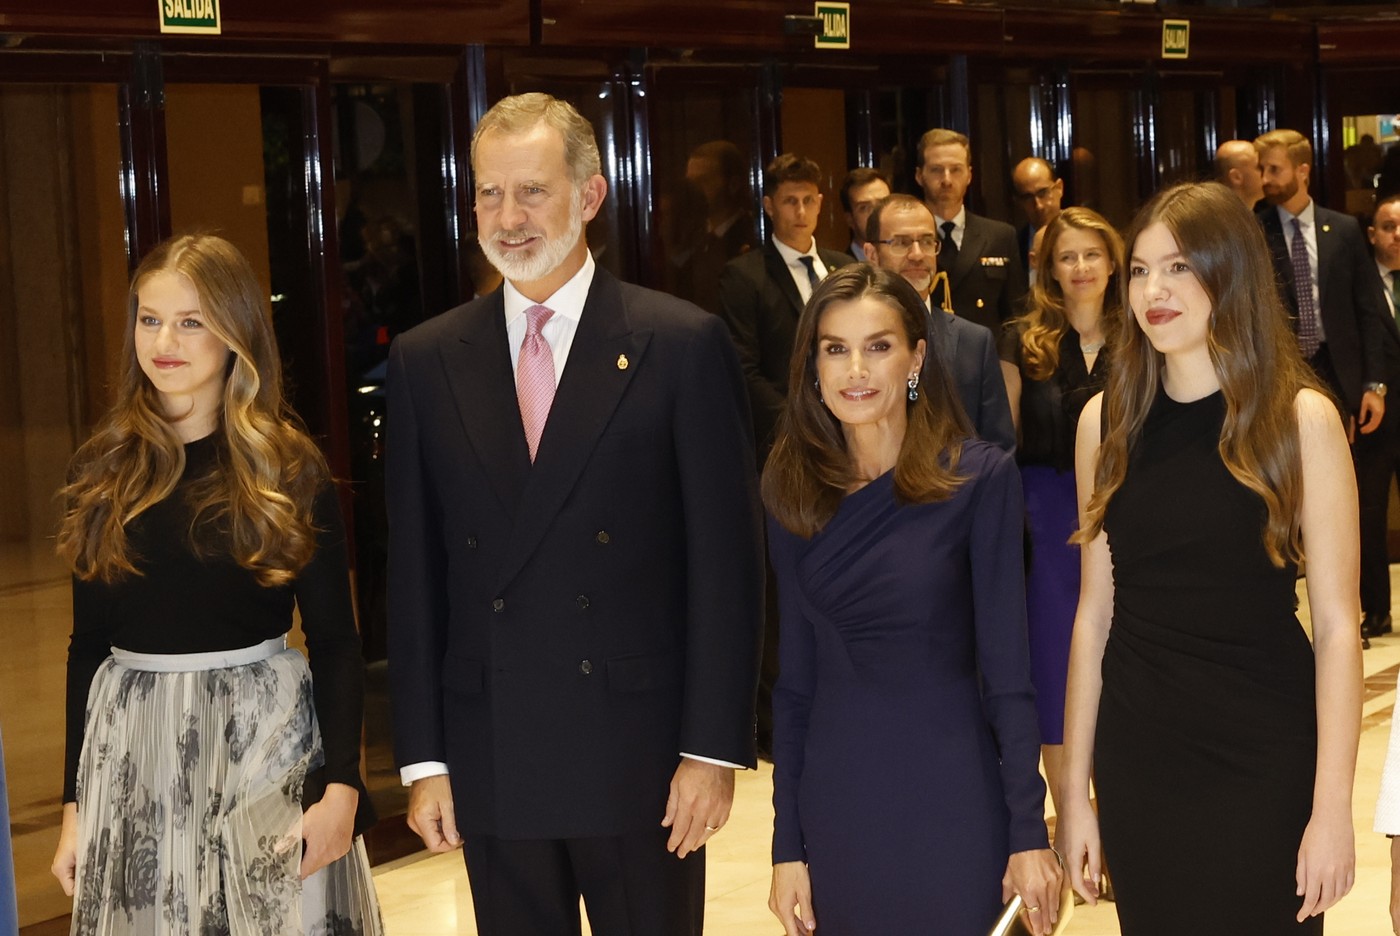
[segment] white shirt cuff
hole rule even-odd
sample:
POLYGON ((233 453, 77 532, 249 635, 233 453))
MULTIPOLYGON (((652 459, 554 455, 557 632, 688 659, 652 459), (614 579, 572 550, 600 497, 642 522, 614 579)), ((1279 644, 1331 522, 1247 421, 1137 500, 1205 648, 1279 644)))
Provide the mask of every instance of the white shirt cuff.
POLYGON ((428 761, 408 765, 400 769, 401 782, 403 786, 410 786, 414 781, 430 777, 449 774, 447 766, 444 762, 428 761))
POLYGON ((748 769, 746 766, 721 760, 683 752, 679 756, 686 758, 718 766, 727 767, 739 770, 744 770, 748 769))

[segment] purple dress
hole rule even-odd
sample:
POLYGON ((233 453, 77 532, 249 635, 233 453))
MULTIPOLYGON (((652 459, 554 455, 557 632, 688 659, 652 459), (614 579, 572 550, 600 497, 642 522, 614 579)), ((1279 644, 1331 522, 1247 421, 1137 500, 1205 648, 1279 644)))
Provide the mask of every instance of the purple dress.
POLYGON ((1021 368, 1020 439, 1016 455, 1021 468, 1030 545, 1026 584, 1031 668, 1042 740, 1046 744, 1062 744, 1069 651, 1080 586, 1080 549, 1067 542, 1078 526, 1074 454, 1078 419, 1087 401, 1104 387, 1108 368, 1107 352, 1100 352, 1092 369, 1088 368, 1077 333, 1070 327, 1061 338, 1058 367, 1046 380, 1035 380, 1026 374, 1021 352, 1022 326, 1004 331, 1000 350, 1002 359, 1021 368))
POLYGON ((949 500, 925 505, 897 504, 890 473, 845 498, 833 519, 811 540, 802 540, 770 521, 770 548, 781 601, 781 672, 774 694, 774 862, 808 861, 819 932, 826 936, 937 932, 942 936, 983 936, 1001 906, 1000 884, 1010 852, 1047 847, 1043 782, 1037 771, 1039 747, 1026 644, 1020 482, 1011 455, 985 442, 969 441, 957 470, 966 479, 949 500))

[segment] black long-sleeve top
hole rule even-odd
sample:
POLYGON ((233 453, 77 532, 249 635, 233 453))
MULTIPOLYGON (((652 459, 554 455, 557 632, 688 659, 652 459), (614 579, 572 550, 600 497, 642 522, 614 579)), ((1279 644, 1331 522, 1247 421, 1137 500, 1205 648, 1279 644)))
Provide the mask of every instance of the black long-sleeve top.
MULTIPOLYGON (((294 605, 300 611, 312 673, 314 705, 325 752, 324 781, 349 784, 361 792, 360 827, 372 816, 359 772, 359 749, 363 711, 364 669, 350 595, 344 526, 334 486, 327 483, 315 499, 314 522, 318 532, 315 556, 290 584, 274 587, 260 586, 252 573, 227 556, 197 557, 189 544, 190 512, 184 495, 189 482, 202 475, 219 454, 214 435, 186 445, 186 472, 171 495, 128 523, 127 533, 142 574, 111 584, 73 580, 74 621, 68 656, 66 761, 64 802, 75 802, 78 762, 83 742, 85 707, 92 679, 113 646, 135 652, 158 654, 200 653, 245 648, 289 632, 294 605)), ((307 779, 307 803, 319 798, 320 776, 307 779)))
POLYGON ((1000 359, 1018 367, 1022 375, 1020 410, 1020 440, 1016 450, 1017 462, 1023 465, 1049 465, 1061 473, 1073 471, 1077 426, 1081 412, 1089 399, 1104 388, 1110 363, 1107 349, 1100 351, 1092 368, 1088 367, 1080 345, 1080 335, 1071 327, 1067 327, 1060 340, 1059 363, 1053 374, 1045 380, 1032 379, 1026 372, 1022 349, 1024 326, 1018 323, 1004 328, 999 341, 1000 359))

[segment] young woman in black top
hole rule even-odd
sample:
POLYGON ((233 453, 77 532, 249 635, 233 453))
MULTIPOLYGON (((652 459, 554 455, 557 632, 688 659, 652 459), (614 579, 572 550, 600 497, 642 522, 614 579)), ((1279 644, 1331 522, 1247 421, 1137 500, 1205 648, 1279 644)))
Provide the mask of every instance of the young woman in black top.
POLYGON ((326 462, 283 399, 278 351, 264 294, 246 260, 227 240, 191 235, 160 244, 137 268, 130 291, 123 371, 112 410, 73 459, 58 550, 74 572, 74 625, 68 664, 68 728, 63 827, 52 870, 74 900, 73 933, 375 933, 383 931, 359 829, 372 820, 358 767, 364 673, 350 600, 343 526, 326 462), (311 660, 285 647, 294 605, 300 613, 311 660))

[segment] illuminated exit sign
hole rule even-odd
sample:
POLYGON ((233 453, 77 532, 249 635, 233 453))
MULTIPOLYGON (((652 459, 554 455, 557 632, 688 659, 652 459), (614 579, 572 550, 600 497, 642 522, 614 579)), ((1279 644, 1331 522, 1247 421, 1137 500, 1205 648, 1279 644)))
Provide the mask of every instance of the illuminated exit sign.
POLYGON ((160 12, 160 29, 161 33, 180 34, 221 34, 219 0, 158 0, 160 12))
POLYGON ((1189 20, 1164 20, 1162 38, 1162 58, 1167 59, 1185 59, 1189 57, 1189 20))
POLYGON ((818 49, 850 49, 850 26, 851 18, 849 2, 822 2, 818 1, 815 5, 814 15, 822 20, 823 28, 821 33, 814 38, 814 47, 818 49))

